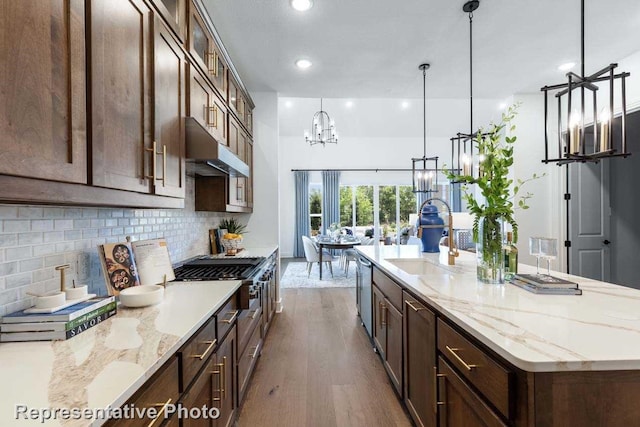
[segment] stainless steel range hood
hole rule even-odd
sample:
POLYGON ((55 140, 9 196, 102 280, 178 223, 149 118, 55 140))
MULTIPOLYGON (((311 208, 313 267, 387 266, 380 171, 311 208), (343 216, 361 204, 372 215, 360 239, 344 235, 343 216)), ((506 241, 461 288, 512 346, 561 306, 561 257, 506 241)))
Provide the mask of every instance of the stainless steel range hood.
POLYGON ((206 176, 224 176, 222 175, 250 177, 250 167, 230 151, 226 146, 221 144, 195 119, 191 117, 186 117, 186 153, 187 173, 191 175, 206 176))

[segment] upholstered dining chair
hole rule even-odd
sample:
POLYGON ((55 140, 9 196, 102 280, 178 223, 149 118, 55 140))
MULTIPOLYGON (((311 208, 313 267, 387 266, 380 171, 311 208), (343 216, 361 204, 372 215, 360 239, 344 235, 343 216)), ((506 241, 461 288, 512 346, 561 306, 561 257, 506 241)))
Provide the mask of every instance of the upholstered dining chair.
MULTIPOLYGON (((302 236, 303 245, 305 256, 307 263, 308 276, 309 278, 312 267, 314 263, 319 263, 319 253, 317 248, 313 242, 310 238, 306 236, 302 236)), ((331 255, 330 252, 324 249, 322 254, 323 260, 327 265, 333 278, 332 262, 338 258, 331 255)))

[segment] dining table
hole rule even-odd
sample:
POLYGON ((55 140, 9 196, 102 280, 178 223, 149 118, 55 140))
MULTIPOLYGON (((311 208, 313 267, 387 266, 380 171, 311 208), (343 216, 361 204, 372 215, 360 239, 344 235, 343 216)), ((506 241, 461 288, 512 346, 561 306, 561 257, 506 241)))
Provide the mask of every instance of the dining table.
POLYGON ((318 247, 319 251, 319 279, 322 280, 323 260, 323 249, 335 249, 342 250, 349 249, 361 244, 360 240, 355 239, 353 240, 328 240, 318 239, 316 243, 318 247))

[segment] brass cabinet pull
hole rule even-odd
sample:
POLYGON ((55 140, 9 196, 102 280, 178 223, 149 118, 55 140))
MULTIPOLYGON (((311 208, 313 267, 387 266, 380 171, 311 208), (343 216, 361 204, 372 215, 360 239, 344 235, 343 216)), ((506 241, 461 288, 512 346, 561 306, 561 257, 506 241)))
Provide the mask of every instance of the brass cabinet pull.
POLYGON ((386 326, 387 324, 387 318, 386 311, 387 309, 386 304, 383 303, 382 305, 382 309, 381 322, 382 326, 386 326))
POLYGON ((433 384, 434 392, 434 404, 433 408, 435 413, 437 414, 437 410, 438 406, 446 405, 444 401, 439 401, 438 398, 438 382, 440 378, 444 378, 446 376, 443 374, 439 374, 437 371, 437 367, 435 366, 433 367, 434 375, 434 380, 433 384))
POLYGON ((205 106, 205 107, 207 111, 206 119, 206 123, 207 127, 212 127, 217 129, 218 127, 218 114, 219 110, 216 104, 215 104, 211 106, 205 106))
POLYGON ((169 404, 170 404, 172 400, 170 397, 165 403, 161 403, 155 404, 152 406, 157 407, 162 406, 162 408, 158 413, 156 417, 149 423, 147 427, 152 427, 156 422, 158 420, 162 417, 162 415, 166 410, 169 404))
POLYGON ((227 357, 225 356, 223 357, 222 368, 221 389, 222 395, 222 399, 226 399, 226 387, 227 389, 226 382, 226 363, 227 357))
POLYGON ((202 354, 198 355, 193 355, 190 357, 194 358, 198 358, 199 360, 203 360, 217 342, 217 338, 212 341, 204 341, 203 344, 208 344, 207 348, 202 354))
POLYGON ((154 140, 152 144, 152 148, 145 148, 145 151, 153 153, 152 154, 152 168, 151 175, 144 176, 148 179, 154 180, 154 182, 156 178, 157 164, 156 156, 157 144, 155 140, 154 140))
POLYGON ((163 167, 162 184, 163 188, 166 184, 167 166, 167 148, 166 144, 163 144, 162 156, 163 160, 163 167))
POLYGON ((253 352, 250 357, 253 358, 255 358, 258 352, 259 344, 257 347, 256 345, 253 351, 253 352))
POLYGON ((235 310, 229 313, 233 313, 231 317, 232 318, 227 319, 223 319, 222 322, 227 324, 231 324, 235 319, 237 316, 239 312, 239 310, 235 310))
POLYGON ((167 159, 166 150, 166 144, 163 144, 163 149, 159 153, 157 150, 157 142, 154 140, 152 144, 152 148, 145 148, 145 151, 152 153, 152 174, 144 176, 148 179, 155 180, 161 180, 164 187, 167 180, 165 180, 166 174, 166 157, 167 159), (163 162, 163 174, 161 178, 157 177, 157 156, 162 154, 163 162))
POLYGON ((461 350, 457 348, 452 348, 448 346, 445 346, 448 351, 453 355, 455 359, 465 367, 468 371, 472 371, 473 369, 478 367, 478 365, 465 363, 466 362, 455 352, 461 350))
POLYGON ((209 73, 213 75, 214 77, 218 77, 218 56, 216 51, 215 50, 212 52, 208 52, 206 53, 207 59, 207 65, 209 73), (213 61, 213 65, 212 67, 212 63, 213 61))
POLYGON ((257 317, 258 310, 253 310, 250 312, 254 313, 250 316, 252 318, 250 319, 255 319, 256 315, 257 317))
POLYGON ((405 300, 406 304, 410 306, 415 312, 417 312, 421 310, 425 310, 425 308, 423 307, 417 307, 412 304, 416 301, 413 301, 405 300))

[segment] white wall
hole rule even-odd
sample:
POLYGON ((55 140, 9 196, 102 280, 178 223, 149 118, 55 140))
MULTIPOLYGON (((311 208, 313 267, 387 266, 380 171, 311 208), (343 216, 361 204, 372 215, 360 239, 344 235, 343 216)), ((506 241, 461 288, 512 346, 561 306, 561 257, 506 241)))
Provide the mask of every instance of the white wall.
MULTIPOLYGON (((279 176, 281 197, 280 202, 280 244, 282 257, 292 256, 293 249, 295 208, 293 169, 397 168, 411 168, 411 158, 423 156, 423 133, 422 99, 411 99, 409 108, 403 109, 401 105, 403 100, 391 99, 356 99, 352 108, 345 107, 346 99, 324 100, 324 108, 335 121, 339 136, 338 145, 308 146, 303 137, 304 130, 309 128, 313 115, 319 108, 318 100, 298 98, 281 98, 279 108, 280 132, 279 176)), ((449 138, 456 133, 469 131, 468 100, 439 100, 427 100, 427 154, 440 156, 440 166, 451 163, 451 145, 449 138)), ((411 184, 411 172, 342 172, 341 182, 347 184, 411 184)), ((487 124, 492 120, 498 120, 500 116, 499 106, 501 100, 475 100, 474 120, 479 124, 487 124)), ((319 171, 310 175, 310 182, 321 182, 319 171)))
POLYGON ((253 154, 254 158, 253 181, 254 206, 253 212, 248 218, 246 239, 247 243, 255 246, 279 244, 279 199, 278 170, 279 166, 278 151, 279 138, 278 131, 278 98, 276 92, 253 92, 251 96, 255 104, 254 117, 254 141, 253 154))

